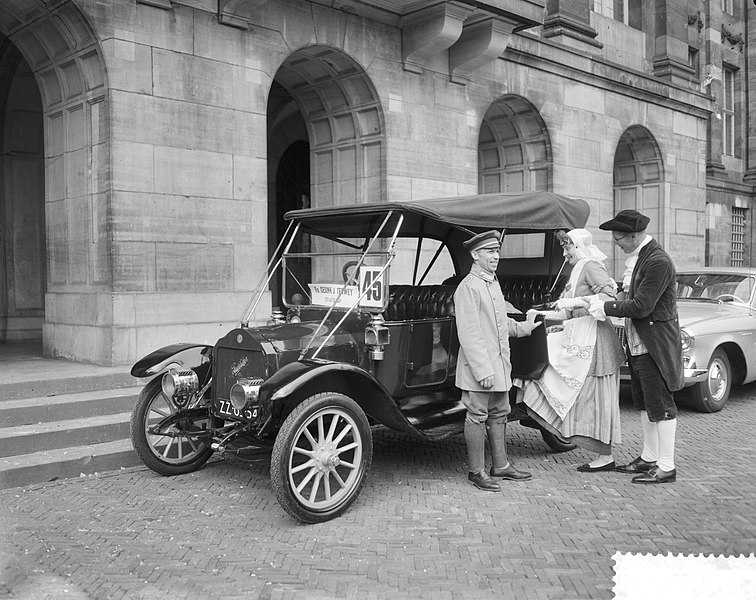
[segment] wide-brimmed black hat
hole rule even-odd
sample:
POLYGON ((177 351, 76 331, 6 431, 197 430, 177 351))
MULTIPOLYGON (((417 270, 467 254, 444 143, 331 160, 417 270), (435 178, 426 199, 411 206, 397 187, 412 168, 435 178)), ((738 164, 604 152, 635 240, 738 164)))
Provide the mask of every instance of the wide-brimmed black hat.
POLYGON ((464 248, 470 251, 474 251, 483 248, 499 248, 501 244, 501 237, 498 231, 492 230, 478 234, 468 240, 464 241, 463 244, 464 248))
POLYGON ((632 209, 620 211, 614 218, 599 225, 600 230, 615 231, 626 233, 632 233, 645 230, 650 220, 648 217, 637 211, 632 209))

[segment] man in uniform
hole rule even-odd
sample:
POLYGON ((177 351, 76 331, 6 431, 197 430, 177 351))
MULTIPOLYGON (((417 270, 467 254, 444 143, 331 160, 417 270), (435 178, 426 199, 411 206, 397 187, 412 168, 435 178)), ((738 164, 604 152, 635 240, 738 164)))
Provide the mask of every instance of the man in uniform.
POLYGON ((536 314, 529 315, 526 322, 517 322, 507 317, 507 306, 496 276, 501 238, 497 231, 489 231, 476 235, 462 244, 471 254, 473 264, 470 272, 459 285, 454 295, 456 322, 460 347, 456 371, 456 386, 462 390, 462 401, 467 409, 464 430, 468 456, 468 478, 477 488, 488 491, 500 491, 500 486, 492 477, 513 480, 531 479, 531 473, 517 471, 507 458, 506 441, 506 423, 510 408, 508 391, 512 388, 509 336, 520 337, 530 334, 541 322, 535 322, 536 314), (489 439, 492 457, 490 476, 485 469, 485 445, 486 433, 489 439))

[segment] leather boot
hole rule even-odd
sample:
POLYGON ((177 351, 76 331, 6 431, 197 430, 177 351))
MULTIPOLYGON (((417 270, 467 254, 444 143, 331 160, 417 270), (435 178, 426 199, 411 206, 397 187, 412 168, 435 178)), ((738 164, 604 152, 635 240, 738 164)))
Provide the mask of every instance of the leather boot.
POLYGON ((506 444, 506 428, 507 424, 505 420, 502 422, 491 422, 487 423, 487 429, 492 458, 492 470, 504 467, 508 465, 508 458, 506 444))
POLYGON ((506 422, 492 423, 488 426, 489 442, 491 447, 492 459, 492 466, 490 472, 490 476, 510 480, 525 480, 533 478, 531 473, 518 471, 508 460, 506 445, 506 422))
POLYGON ((466 420, 464 424, 464 435, 466 443, 468 459, 468 470, 472 473, 477 473, 485 470, 485 449, 486 427, 484 423, 474 423, 466 420))

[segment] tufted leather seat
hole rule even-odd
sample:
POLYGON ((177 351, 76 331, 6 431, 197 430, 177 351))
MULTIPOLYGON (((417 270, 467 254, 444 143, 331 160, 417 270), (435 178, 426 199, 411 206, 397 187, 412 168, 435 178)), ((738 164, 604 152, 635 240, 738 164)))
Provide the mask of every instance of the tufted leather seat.
POLYGON ((445 285, 415 286, 408 285, 391 286, 388 305, 384 315, 385 319, 391 321, 434 319, 454 316, 453 294, 457 286, 445 285))
POLYGON ((550 300, 549 292, 553 279, 546 275, 510 275, 501 281, 501 285, 504 297, 514 306, 521 311, 525 312, 532 306, 546 302, 550 300))
MULTIPOLYGON (((391 287, 388 306, 383 316, 390 321, 434 319, 454 316, 453 295, 457 285, 431 285, 425 286, 397 285, 391 287)), ((552 282, 551 278, 545 275, 513 275, 500 282, 504 296, 514 307, 523 312, 535 305, 549 300, 549 289, 552 282)))

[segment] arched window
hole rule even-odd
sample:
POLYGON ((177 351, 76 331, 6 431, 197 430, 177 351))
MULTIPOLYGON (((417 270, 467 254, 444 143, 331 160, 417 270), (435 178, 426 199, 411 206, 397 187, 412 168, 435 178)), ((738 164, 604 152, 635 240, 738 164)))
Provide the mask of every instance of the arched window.
POLYGON ((506 96, 493 103, 486 113, 482 123, 479 138, 479 192, 483 193, 546 190, 551 188, 551 149, 549 136, 544 122, 537 110, 526 100, 517 96, 506 96))
MULTIPOLYGON (((614 203, 615 213, 621 210, 630 209, 638 210, 650 218, 648 233, 658 239, 662 230, 662 203, 664 170, 659 146, 649 131, 641 126, 632 126, 623 133, 616 148, 614 164, 614 203)), ((625 256, 621 250, 615 248, 614 273, 615 277, 621 277, 624 270, 625 256)))

